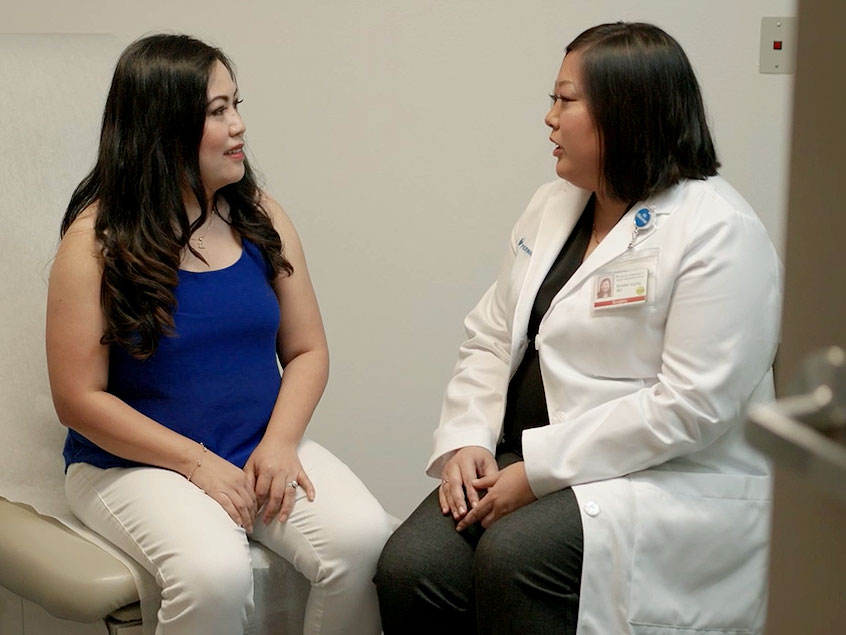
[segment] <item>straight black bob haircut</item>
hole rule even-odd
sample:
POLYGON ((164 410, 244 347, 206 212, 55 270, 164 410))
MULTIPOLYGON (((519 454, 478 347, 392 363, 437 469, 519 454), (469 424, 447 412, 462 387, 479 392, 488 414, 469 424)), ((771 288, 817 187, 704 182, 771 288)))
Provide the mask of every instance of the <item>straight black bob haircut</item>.
POLYGON ((716 174, 719 164, 709 130, 699 86, 688 58, 676 40, 659 28, 651 24, 618 22, 595 26, 578 35, 567 47, 566 52, 579 52, 584 91, 597 128, 600 146, 601 184, 609 195, 631 203, 645 199, 675 184, 682 178, 703 179, 716 174))

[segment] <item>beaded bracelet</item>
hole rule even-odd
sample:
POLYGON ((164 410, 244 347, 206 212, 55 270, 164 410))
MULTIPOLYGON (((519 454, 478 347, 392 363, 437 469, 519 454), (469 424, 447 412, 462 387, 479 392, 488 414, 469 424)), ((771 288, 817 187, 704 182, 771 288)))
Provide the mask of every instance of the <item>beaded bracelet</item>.
POLYGON ((197 469, 202 466, 202 460, 204 454, 207 450, 204 443, 200 442, 201 449, 202 451, 198 460, 196 464, 189 474, 186 475, 187 480, 190 482, 192 481, 192 478, 197 469))

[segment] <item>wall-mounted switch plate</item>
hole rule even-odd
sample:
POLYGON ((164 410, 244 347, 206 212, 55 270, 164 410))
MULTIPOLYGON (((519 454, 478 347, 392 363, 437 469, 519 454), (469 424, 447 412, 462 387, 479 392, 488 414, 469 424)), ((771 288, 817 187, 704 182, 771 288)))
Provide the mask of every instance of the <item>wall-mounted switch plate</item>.
POLYGON ((763 17, 761 23, 760 55, 759 72, 768 74, 793 73, 795 68, 797 19, 793 17, 763 17))

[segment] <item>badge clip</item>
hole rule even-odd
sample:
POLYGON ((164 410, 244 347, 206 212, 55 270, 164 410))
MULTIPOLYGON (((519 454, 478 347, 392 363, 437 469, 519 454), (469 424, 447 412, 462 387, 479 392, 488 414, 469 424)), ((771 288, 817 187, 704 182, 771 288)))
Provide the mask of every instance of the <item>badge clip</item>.
POLYGON ((632 248, 640 231, 648 228, 654 220, 654 214, 648 207, 644 207, 638 210, 634 216, 634 227, 628 249, 632 248))

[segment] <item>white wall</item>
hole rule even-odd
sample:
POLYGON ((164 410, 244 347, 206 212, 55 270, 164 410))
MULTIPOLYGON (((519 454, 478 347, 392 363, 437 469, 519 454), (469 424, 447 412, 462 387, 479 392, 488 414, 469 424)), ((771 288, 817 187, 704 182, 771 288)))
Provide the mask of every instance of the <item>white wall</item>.
POLYGON ((461 333, 461 320, 495 275, 509 228, 538 184, 554 178, 550 145, 542 119, 565 44, 587 26, 617 19, 652 21, 665 28, 684 45, 700 77, 724 168, 723 172, 755 205, 779 248, 783 237, 792 76, 757 74, 760 17, 795 14, 795 0, 713 0, 707 3, 664 0, 525 1, 492 0, 294 1, 148 0, 144 2, 0 0, 3 32, 108 32, 126 43, 149 31, 171 30, 191 33, 221 46, 237 63, 251 150, 272 194, 285 205, 302 235, 325 318, 333 362, 330 384, 309 432, 351 464, 391 512, 404 517, 433 484, 421 474, 461 333))

